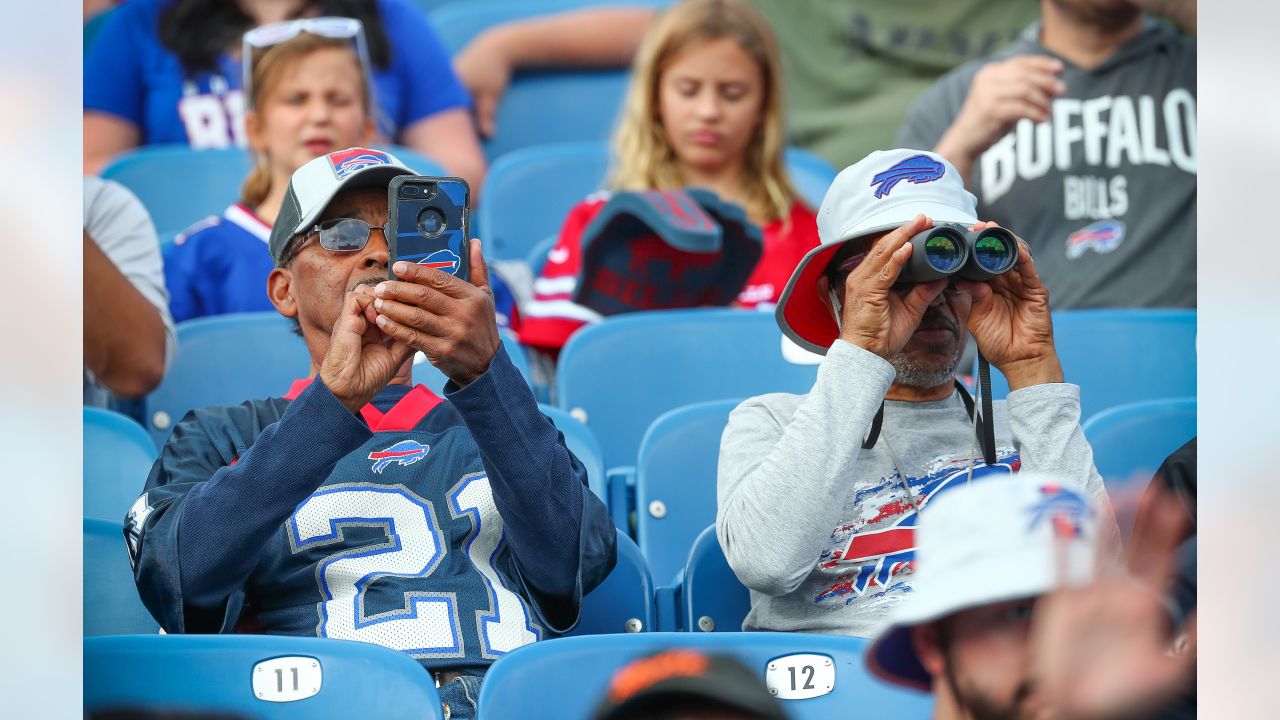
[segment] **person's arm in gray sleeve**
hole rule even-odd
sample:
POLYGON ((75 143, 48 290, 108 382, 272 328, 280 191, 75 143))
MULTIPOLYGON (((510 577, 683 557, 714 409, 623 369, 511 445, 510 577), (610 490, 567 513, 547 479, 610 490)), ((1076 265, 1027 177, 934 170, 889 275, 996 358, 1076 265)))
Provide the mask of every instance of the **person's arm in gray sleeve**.
POLYGON ((140 397, 160 383, 177 341, 169 311, 163 279, 163 268, 155 228, 140 201, 121 185, 89 176, 84 180, 85 200, 84 229, 84 357, 86 366, 103 385, 121 396, 140 397))
POLYGON ((892 366, 877 355, 846 342, 836 341, 821 366, 814 386, 789 419, 778 416, 770 407, 769 396, 746 401, 732 413, 722 439, 718 470, 717 535, 731 567, 746 586, 771 596, 792 592, 809 574, 833 528, 838 524, 863 441, 895 375, 892 366))

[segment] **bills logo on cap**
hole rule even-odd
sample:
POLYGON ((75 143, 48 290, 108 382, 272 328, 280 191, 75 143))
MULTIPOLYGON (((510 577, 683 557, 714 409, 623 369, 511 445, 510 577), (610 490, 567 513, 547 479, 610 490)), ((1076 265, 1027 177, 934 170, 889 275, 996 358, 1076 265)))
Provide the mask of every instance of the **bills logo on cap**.
POLYGON ((876 188, 874 195, 878 199, 886 197, 899 182, 905 180, 912 183, 918 184, 936 181, 944 175, 945 169, 943 164, 924 154, 919 154, 906 158, 874 176, 870 184, 876 188))
POLYGON ((362 169, 374 165, 385 165, 391 162, 388 155, 378 151, 362 148, 352 148, 332 153, 327 156, 337 178, 341 180, 362 169))
POLYGON ((1055 537, 1066 539, 1078 538, 1083 536, 1084 522, 1092 517, 1092 510, 1084 497, 1073 491, 1054 485, 1046 485, 1039 488, 1042 498, 1026 509, 1032 518, 1027 529, 1029 533, 1045 522, 1051 523, 1055 537))
POLYGON ((443 248, 429 254, 417 263, 430 268, 438 269, 451 274, 456 274, 459 268, 460 262, 459 256, 451 250, 447 248, 443 248))
POLYGON ((1123 242, 1125 227, 1122 222, 1114 220, 1105 220, 1090 224, 1085 227, 1070 234, 1066 241, 1066 254, 1069 259, 1076 259, 1080 257, 1090 248, 1099 253, 1107 253, 1113 251, 1123 242))
POLYGON ((383 450, 371 452, 368 456, 368 460, 375 460, 372 469, 375 474, 381 474, 385 469, 393 464, 405 466, 411 465, 424 458, 431 448, 412 440, 403 440, 383 450))

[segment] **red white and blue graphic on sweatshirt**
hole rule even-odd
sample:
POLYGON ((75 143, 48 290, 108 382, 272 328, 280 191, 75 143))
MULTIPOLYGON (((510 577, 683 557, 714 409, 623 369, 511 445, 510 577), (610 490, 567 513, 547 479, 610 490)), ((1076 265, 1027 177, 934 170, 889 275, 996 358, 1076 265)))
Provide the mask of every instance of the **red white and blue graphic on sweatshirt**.
POLYGON ((910 591, 909 577, 914 570, 915 552, 915 529, 918 521, 917 502, 921 510, 940 494, 969 482, 971 464, 973 480, 1019 472, 1021 462, 1015 450, 1008 448, 997 451, 997 464, 992 467, 972 458, 941 457, 935 460, 924 475, 904 479, 911 489, 909 496, 899 474, 856 484, 852 505, 856 516, 833 530, 830 542, 817 561, 819 570, 834 577, 813 597, 814 603, 848 605, 861 599, 886 596, 910 591))

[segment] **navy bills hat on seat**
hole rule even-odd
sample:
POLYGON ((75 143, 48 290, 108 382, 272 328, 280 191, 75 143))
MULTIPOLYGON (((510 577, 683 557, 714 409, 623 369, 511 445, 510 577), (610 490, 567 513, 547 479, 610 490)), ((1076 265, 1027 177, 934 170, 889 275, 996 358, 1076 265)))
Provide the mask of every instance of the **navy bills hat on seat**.
POLYGON ((279 265, 290 242, 295 236, 311 228, 335 196, 345 190, 368 187, 386 187, 392 177, 417 174, 388 152, 356 147, 334 152, 312 159, 293 173, 279 213, 273 225, 269 241, 269 250, 274 262, 279 265))
POLYGON ((831 260, 846 242, 903 226, 922 213, 936 222, 954 222, 968 226, 977 222, 975 197, 964 188, 963 179, 946 159, 936 153, 906 149, 875 152, 839 173, 824 197, 817 218, 820 245, 804 256, 791 276, 775 311, 778 323, 784 334, 804 348, 824 355, 840 333, 827 297, 819 292, 818 281, 824 274, 831 260))

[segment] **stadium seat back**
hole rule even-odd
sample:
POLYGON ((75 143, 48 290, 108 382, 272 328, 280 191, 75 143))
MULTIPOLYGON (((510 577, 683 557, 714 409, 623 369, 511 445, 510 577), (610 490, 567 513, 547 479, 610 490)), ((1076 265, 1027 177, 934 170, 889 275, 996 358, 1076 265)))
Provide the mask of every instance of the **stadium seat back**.
POLYGON ((721 437, 730 413, 741 401, 735 399, 694 404, 675 409, 660 416, 648 429, 641 440, 637 465, 636 501, 638 542, 654 576, 662 583, 669 583, 685 565, 694 542, 706 526, 715 521, 717 502, 717 465, 721 437))
POLYGON ((485 180, 484 201, 478 209, 478 223, 485 228, 485 250, 487 256, 497 259, 524 260, 539 242, 558 235, 566 217, 575 204, 603 186, 609 162, 608 148, 601 142, 575 142, 549 146, 524 148, 498 158, 490 168, 485 180))
POLYGON ((149 472, 156 457, 156 447, 144 428, 128 417, 106 409, 85 407, 83 411, 83 513, 85 517, 107 520, 117 524, 121 523, 133 502, 142 491, 149 472))
MULTIPOLYGON (((288 393, 293 381, 306 376, 310 367, 310 358, 304 342, 292 332, 290 321, 274 312, 217 315, 185 321, 177 325, 178 351, 163 381, 146 400, 148 429, 157 447, 162 447, 173 427, 189 410, 214 405, 237 405, 247 400, 282 396, 288 393)), ((447 378, 426 361, 413 367, 413 380, 438 393, 442 391, 447 378)), ((513 334, 501 330, 503 343, 517 368, 527 377, 528 365, 524 352, 513 334)))
POLYGON ((158 632, 159 626, 143 605, 134 582, 122 528, 123 516, 115 522, 90 518, 83 519, 83 631, 85 636, 145 634, 158 632))
POLYGON ((837 170, 823 158, 810 151, 795 147, 786 148, 785 155, 786 170, 797 192, 816 213, 826 193, 837 174, 837 170))
POLYGON ((605 693, 613 673, 627 663, 642 656, 670 648, 691 648, 735 657, 759 675, 780 697, 791 694, 793 681, 798 689, 809 683, 820 696, 780 701, 793 720, 815 720, 858 715, 858 708, 879 709, 868 714, 904 720, 926 720, 933 706, 929 695, 888 685, 871 676, 863 661, 867 640, 821 634, 755 633, 662 633, 564 638, 525 646, 501 658, 492 666, 480 693, 479 717, 494 718, 529 717, 529 708, 555 708, 547 717, 587 718, 605 693), (829 676, 831 689, 824 690, 829 676))
POLYGON ((232 203, 239 199, 241 187, 252 166, 252 159, 249 153, 239 148, 196 150, 184 145, 145 145, 113 159, 101 174, 103 178, 119 182, 133 192, 147 209, 160 235, 179 232, 203 217, 220 214, 232 203))
MULTIPOLYGON (((101 177, 121 183, 136 195, 148 211, 160 236, 174 235, 204 217, 222 214, 230 204, 239 200, 241 187, 252 166, 252 154, 241 148, 196 150, 184 144, 142 146, 116 157, 102 170, 101 177)), ((440 165, 409 149, 397 146, 376 146, 389 152, 422 175, 445 175, 440 165)))
POLYGON ((178 349, 163 381, 147 398, 148 431, 158 447, 162 446, 174 426, 189 410, 214 405, 237 405, 247 400, 287 395, 293 381, 308 375, 310 360, 304 341, 292 332, 290 321, 274 312, 217 315, 185 321, 177 325, 178 349))
POLYGON ((600 442, 607 468, 634 464, 643 432, 664 412, 690 403, 752 396, 769 392, 805 393, 813 386, 818 366, 793 363, 783 358, 781 334, 771 313, 726 309, 696 309, 625 314, 585 327, 572 336, 560 356, 557 371, 557 405, 584 421, 600 442))
POLYGON ((590 489, 603 501, 607 502, 607 496, 603 458, 599 444, 589 428, 560 408, 544 404, 539 404, 539 410, 548 417, 564 436, 567 447, 584 465, 587 472, 590 489))
MULTIPOLYGON (((1066 310, 1053 313, 1055 345, 1062 364, 1065 380, 1080 387, 1082 420, 1111 407, 1129 403, 1166 398, 1196 396, 1196 312, 1192 310, 1144 309, 1106 309, 1102 310, 1066 310)), ((1001 399, 1008 394, 1008 383, 999 371, 992 367, 992 398, 1001 399)))
POLYGON ((89 638, 84 641, 84 702, 87 713, 115 708, 171 709, 179 705, 182 709, 269 719, 348 720, 355 717, 395 720, 443 719, 442 706, 431 675, 416 661, 391 649, 368 643, 328 639, 259 635, 170 635, 89 638))
POLYGON ((1093 450, 1095 464, 1110 490, 1114 491, 1127 486, 1143 489, 1167 457, 1196 435, 1197 413, 1197 399, 1188 397, 1132 403, 1110 408, 1094 415, 1084 422, 1083 430, 1093 450))
POLYGON ((711 525, 703 530, 694 543, 688 557, 682 589, 684 628, 690 631, 709 632, 739 632, 752 604, 749 591, 738 579, 727 562, 715 532, 715 526, 711 525))
POLYGON ((653 582, 645 561, 635 543, 622 532, 617 531, 617 564, 608 577, 583 599, 579 622, 566 636, 578 636, 623 633, 651 632, 656 626, 653 582))
MULTIPOLYGON (((531 260, 532 251, 547 238, 557 236, 569 211, 587 196, 603 188, 610 163, 610 151, 607 142, 598 139, 584 142, 567 142, 516 149, 495 159, 485 180, 484 195, 486 201, 478 210, 478 224, 485 229, 485 248, 487 256, 497 259, 531 260)), ((812 153, 796 148, 786 150, 787 170, 800 195, 814 210, 819 206, 836 172, 827 162, 812 153)))

